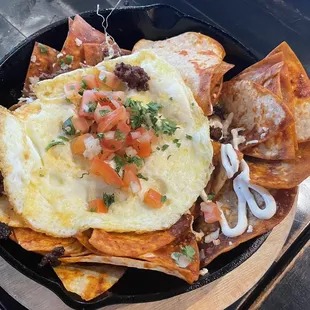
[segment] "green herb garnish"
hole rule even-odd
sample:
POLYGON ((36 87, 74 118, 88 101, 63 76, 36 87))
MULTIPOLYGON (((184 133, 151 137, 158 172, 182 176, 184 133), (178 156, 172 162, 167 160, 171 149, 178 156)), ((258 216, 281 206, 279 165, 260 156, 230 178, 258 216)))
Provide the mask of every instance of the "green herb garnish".
POLYGON ((83 110, 85 111, 83 112, 90 113, 91 113, 95 111, 97 106, 97 103, 93 101, 91 101, 87 103, 88 111, 83 110))
POLYGON ((175 139, 174 138, 173 143, 175 143, 178 148, 181 146, 181 142, 180 144, 179 139, 175 139))
POLYGON ((87 89, 87 85, 86 81, 82 79, 81 82, 81 88, 83 89, 87 89))
POLYGON ((172 155, 169 155, 167 158, 168 161, 169 159, 172 155))
POLYGON ((196 252, 194 248, 191 246, 188 245, 184 247, 181 247, 181 251, 183 255, 184 255, 190 259, 193 260, 196 252))
POLYGON ((71 55, 66 55, 65 60, 68 65, 70 65, 73 61, 74 57, 71 55))
POLYGON ((208 199, 208 200, 212 201, 214 199, 215 195, 214 193, 210 193, 207 195, 208 199))
POLYGON ((167 201, 167 197, 164 195, 162 195, 161 198, 161 202, 164 203, 167 201))
POLYGON ((45 149, 47 151, 51 148, 57 145, 62 145, 66 144, 62 141, 52 140, 47 146, 45 149))
POLYGON ((165 119, 163 119, 162 122, 160 130, 163 133, 171 136, 172 135, 173 135, 178 128, 175 122, 171 120, 165 119))
POLYGON ((172 101, 173 99, 173 97, 171 97, 168 99, 172 101))
POLYGON ((148 109, 147 107, 148 112, 152 114, 157 113, 158 113, 158 111, 163 107, 159 104, 154 102, 149 102, 147 105, 148 109))
POLYGON ((122 132, 118 129, 116 129, 115 134, 115 139, 118 141, 123 141, 125 138, 125 136, 123 132, 122 132))
POLYGON ((97 210, 95 209, 97 208, 93 207, 88 210, 91 212, 95 212, 97 210))
POLYGON ((97 133, 97 136, 99 140, 102 140, 104 137, 104 133, 97 133))
POLYGON ((84 173, 78 178, 82 179, 85 175, 89 175, 88 171, 86 174, 86 172, 84 173))
POLYGON ((45 177, 43 176, 45 175, 40 173, 39 176, 41 177, 45 177))
POLYGON ((164 151, 170 146, 168 144, 164 144, 161 149, 163 151, 164 151))
POLYGON ((60 139, 67 142, 70 140, 66 137, 64 136, 58 136, 58 139, 60 139))
POLYGON ((64 122, 62 126, 62 130, 68 135, 75 135, 76 131, 73 125, 72 120, 73 116, 70 117, 64 122))
POLYGON ((70 99, 66 97, 65 99, 68 104, 73 104, 71 100, 70 99))
POLYGON ((100 116, 104 116, 112 111, 106 110, 99 110, 99 112, 100 116))
POLYGON ((115 161, 116 167, 115 169, 117 173, 119 173, 122 167, 126 164, 126 160, 123 158, 117 155, 115 155, 113 159, 115 161))
POLYGON ((48 50, 43 44, 39 43, 40 51, 40 52, 45 54, 48 53, 48 50))
POLYGON ((138 172, 137 177, 146 181, 148 181, 148 178, 144 176, 140 173, 139 174, 138 172))
POLYGON ((191 140, 194 138, 190 135, 187 135, 186 133, 186 139, 191 140))
POLYGON ((125 161, 126 159, 127 163, 131 163, 136 165, 138 167, 142 167, 143 161, 143 159, 137 156, 133 156, 133 157, 125 155, 125 161))
POLYGON ((115 201, 115 197, 114 194, 110 195, 109 195, 105 193, 103 193, 103 199, 104 203, 107 208, 111 206, 111 203, 112 205, 115 201))

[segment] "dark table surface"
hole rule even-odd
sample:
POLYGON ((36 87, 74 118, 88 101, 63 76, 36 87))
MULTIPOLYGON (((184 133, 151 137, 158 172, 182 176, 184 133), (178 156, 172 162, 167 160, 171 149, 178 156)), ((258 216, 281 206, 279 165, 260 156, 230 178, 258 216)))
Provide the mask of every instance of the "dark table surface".
MULTIPOLYGON (((304 0, 169 0, 163 1, 137 0, 123 1, 120 6, 126 2, 130 5, 143 5, 157 3, 164 3, 169 4, 188 14, 206 21, 224 30, 245 45, 256 55, 261 58, 282 41, 287 41, 301 60, 309 75, 310 72, 310 0, 304 0)), ((257 285, 241 299, 231 306, 229 310, 238 309, 310 309, 310 250, 309 246, 310 226, 310 210, 299 204, 291 233, 286 244, 277 260, 257 285)), ((41 28, 64 17, 88 10, 95 10, 98 2, 101 9, 113 7, 119 0, 0 0, 0 59, 25 38, 41 28)), ((0 286, 0 308, 17 310, 25 308, 17 304, 0 286)), ((304 187, 304 191, 309 191, 309 187, 304 187)))

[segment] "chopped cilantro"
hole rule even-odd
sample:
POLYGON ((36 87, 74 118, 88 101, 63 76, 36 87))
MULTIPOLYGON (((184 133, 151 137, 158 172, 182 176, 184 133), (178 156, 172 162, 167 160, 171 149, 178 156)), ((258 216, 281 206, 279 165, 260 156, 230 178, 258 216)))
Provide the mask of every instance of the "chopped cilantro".
POLYGON ((148 112, 152 114, 157 113, 158 113, 158 111, 163 107, 159 104, 154 102, 150 102, 147 104, 148 108, 148 112))
POLYGON ((190 259, 193 260, 194 256, 196 253, 195 249, 191 246, 188 245, 184 247, 181 247, 181 251, 183 255, 184 255, 190 259))
POLYGON ((68 142, 69 140, 67 137, 63 136, 58 136, 58 138, 64 141, 68 142))
POLYGON ((158 150, 162 149, 158 146, 155 148, 158 150))
POLYGON ((102 77, 104 78, 100 77, 100 80, 104 82, 104 84, 107 80, 107 76, 102 77))
POLYGON ((51 148, 57 145, 62 145, 66 144, 62 141, 52 140, 47 146, 45 149, 47 151, 51 148))
POLYGON ((140 127, 141 127, 141 125, 146 123, 146 109, 142 106, 141 101, 137 101, 130 98, 128 98, 125 103, 124 106, 130 110, 130 117, 131 127, 135 130, 140 127))
POLYGON ((168 99, 172 101, 173 99, 173 97, 171 97, 168 99))
POLYGON ((93 88, 92 90, 96 92, 97 92, 101 89, 97 88, 93 88))
POLYGON ((169 159, 172 155, 169 155, 167 158, 168 161, 169 159))
POLYGON ((122 101, 122 100, 119 96, 117 99, 118 101, 122 101))
POLYGON ((66 64, 65 63, 63 59, 60 59, 59 62, 62 69, 63 69, 66 64))
POLYGON ((88 111, 86 111, 84 112, 90 113, 94 112, 96 110, 97 104, 96 102, 92 101, 91 101, 87 103, 88 111))
POLYGON ((48 53, 48 50, 43 44, 39 43, 40 51, 40 52, 45 54, 48 53))
POLYGON ((115 170, 116 170, 117 173, 119 173, 121 169, 126 163, 125 159, 117 155, 115 155, 113 159, 114 159, 116 166, 115 170))
POLYGON ((71 100, 70 99, 66 97, 65 99, 68 104, 73 104, 71 100))
POLYGON ((128 163, 132 163, 136 165, 138 167, 142 167, 143 159, 137 156, 133 156, 133 157, 125 155, 125 159, 127 162, 128 163))
POLYGON ((95 212, 97 210, 95 209, 97 208, 93 207, 88 210, 91 212, 95 212))
POLYGON ((122 132, 118 129, 116 129, 115 135, 115 139, 118 141, 123 141, 125 138, 125 136, 123 132, 122 132))
POLYGON ((179 252, 174 252, 171 254, 171 257, 175 262, 178 266, 178 263, 179 259, 182 254, 179 252))
POLYGON ((177 127, 175 122, 167 119, 163 119, 161 125, 160 131, 165 134, 170 135, 170 136, 174 134, 178 127, 177 127))
POLYGON ((98 136, 99 140, 102 140, 104 137, 104 133, 97 133, 97 138, 98 136))
POLYGON ((181 146, 181 142, 180 144, 179 139, 175 139, 174 138, 173 143, 175 143, 178 148, 181 146))
POLYGON ((39 176, 41 177, 45 177, 43 176, 45 175, 40 173, 39 176))
POLYGON ((112 205, 115 201, 115 199, 114 194, 110 195, 109 195, 105 193, 103 193, 103 199, 104 203, 107 208, 111 206, 111 203, 112 205))
POLYGON ((164 151, 170 146, 168 144, 164 144, 161 149, 163 151, 164 151))
POLYGON ((210 193, 206 196, 208 196, 208 200, 212 200, 211 201, 214 199, 215 195, 214 193, 210 193))
POLYGON ((161 202, 164 203, 167 201, 167 197, 164 195, 162 195, 161 198, 161 202))
POLYGON ((190 135, 187 135, 186 133, 186 139, 191 140, 194 138, 190 135))
POLYGON ((87 89, 87 85, 86 81, 82 79, 81 82, 81 88, 83 89, 87 89))
POLYGON ((194 103, 191 103, 192 106, 194 106, 194 103))
POLYGON ((69 65, 73 62, 73 58, 75 58, 71 55, 66 55, 65 60, 65 62, 69 65))
POLYGON ((72 120, 73 116, 70 117, 64 122, 62 126, 62 130, 68 135, 73 135, 77 132, 76 131, 73 125, 72 120))
POLYGON ((137 177, 146 181, 148 181, 148 178, 144 176, 140 173, 139 174, 138 172, 137 177))

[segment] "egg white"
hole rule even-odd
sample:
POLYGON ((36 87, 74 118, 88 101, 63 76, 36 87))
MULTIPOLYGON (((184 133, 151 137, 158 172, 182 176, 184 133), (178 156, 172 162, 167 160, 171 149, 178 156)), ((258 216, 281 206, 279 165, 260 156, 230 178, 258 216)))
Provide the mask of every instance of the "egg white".
POLYGON ((122 62, 143 67, 150 77, 150 89, 145 92, 128 91, 128 96, 141 101, 145 104, 152 100, 164 106, 161 112, 165 118, 174 120, 179 127, 173 137, 164 135, 159 138, 159 146, 170 144, 165 151, 157 150, 146 160, 141 172, 149 181, 141 180, 142 189, 137 196, 122 197, 123 193, 116 191, 116 202, 110 206, 108 213, 104 214, 87 211, 88 201, 97 198, 101 198, 103 192, 110 193, 114 190, 98 177, 82 174, 87 171, 88 161, 72 155, 69 142, 56 146, 46 152, 45 147, 61 133, 61 126, 64 120, 76 113, 76 106, 66 103, 63 91, 64 83, 77 80, 81 75, 98 69, 94 68, 73 71, 39 83, 36 87, 37 100, 30 104, 24 106, 12 113, 3 108, 0 109, 0 167, 4 177, 5 190, 14 209, 34 229, 55 236, 64 237, 73 235, 80 231, 90 228, 99 228, 108 231, 126 232, 130 231, 141 232, 165 229, 174 224, 183 214, 187 212, 209 180, 211 170, 212 148, 209 136, 209 126, 206 118, 176 69, 150 51, 145 50, 128 56, 103 62, 99 66, 103 65, 112 72, 116 63, 122 62), (150 187, 167 196, 167 201, 161 209, 152 209, 143 203, 143 195, 150 187), (176 137, 182 145, 178 148, 173 141, 176 137), (191 141, 186 135, 193 136, 191 141))

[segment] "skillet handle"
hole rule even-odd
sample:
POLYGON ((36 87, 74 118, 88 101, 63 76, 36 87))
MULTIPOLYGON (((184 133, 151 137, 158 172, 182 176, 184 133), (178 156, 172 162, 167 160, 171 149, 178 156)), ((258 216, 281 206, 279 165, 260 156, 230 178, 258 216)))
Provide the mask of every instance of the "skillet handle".
POLYGON ((28 309, 23 306, 12 297, 1 287, 0 288, 0 309, 3 310, 8 310, 12 309, 17 310, 26 310, 28 309))

